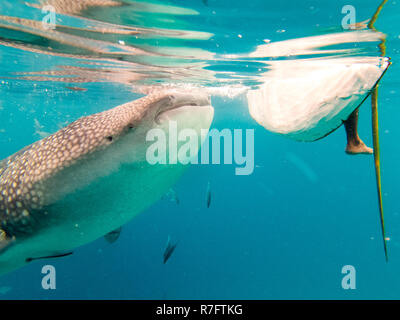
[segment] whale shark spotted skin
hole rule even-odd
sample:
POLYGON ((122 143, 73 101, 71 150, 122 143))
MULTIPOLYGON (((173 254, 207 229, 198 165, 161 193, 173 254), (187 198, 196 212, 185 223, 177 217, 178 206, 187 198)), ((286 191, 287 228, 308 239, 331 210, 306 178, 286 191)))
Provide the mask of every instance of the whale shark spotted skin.
POLYGON ((200 131, 210 127, 213 117, 213 110, 208 95, 200 93, 186 93, 175 90, 151 93, 142 98, 116 107, 107 111, 81 118, 55 133, 23 149, 0 162, 0 274, 10 271, 38 258, 61 255, 79 246, 94 240, 120 227, 141 211, 159 199, 176 181, 187 166, 180 164, 149 164, 146 160, 146 151, 151 142, 146 141, 146 135, 149 129, 160 128, 168 135, 169 121, 176 121, 179 130, 189 128, 198 131, 199 146, 202 138, 200 131))

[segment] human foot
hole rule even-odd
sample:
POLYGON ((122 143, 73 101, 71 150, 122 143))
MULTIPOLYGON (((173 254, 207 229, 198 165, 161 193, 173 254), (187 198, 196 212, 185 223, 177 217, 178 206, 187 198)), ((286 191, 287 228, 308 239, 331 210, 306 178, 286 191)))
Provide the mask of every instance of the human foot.
POLYGON ((348 143, 346 147, 345 152, 350 155, 363 154, 373 154, 373 149, 365 145, 365 143, 360 139, 359 139, 355 141, 348 141, 348 143))

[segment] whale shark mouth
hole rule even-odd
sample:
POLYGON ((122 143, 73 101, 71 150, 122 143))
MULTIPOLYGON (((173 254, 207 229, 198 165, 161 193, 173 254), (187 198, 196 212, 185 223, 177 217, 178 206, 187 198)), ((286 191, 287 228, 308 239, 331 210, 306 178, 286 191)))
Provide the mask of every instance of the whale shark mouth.
POLYGON ((161 109, 155 116, 155 121, 157 124, 161 124, 161 120, 166 119, 173 118, 173 116, 181 112, 189 109, 196 108, 211 107, 211 98, 207 95, 202 95, 198 94, 196 95, 190 95, 192 96, 187 95, 175 97, 176 96, 171 96, 172 103, 166 107, 161 109))

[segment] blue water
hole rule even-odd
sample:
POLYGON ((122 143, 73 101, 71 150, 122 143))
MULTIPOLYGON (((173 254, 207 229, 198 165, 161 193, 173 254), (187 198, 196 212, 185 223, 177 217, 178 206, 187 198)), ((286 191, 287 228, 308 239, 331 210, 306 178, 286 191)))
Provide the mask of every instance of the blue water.
MULTIPOLYGON (((57 259, 37 261, 0 278, 0 299, 395 299, 400 297, 400 210, 398 203, 398 192, 400 183, 399 114, 400 3, 388 0, 375 26, 386 35, 387 56, 394 62, 380 83, 379 100, 379 114, 383 196, 390 262, 385 262, 380 229, 373 156, 349 156, 344 153, 346 137, 342 127, 324 139, 311 143, 300 143, 269 132, 257 124, 249 115, 243 94, 233 98, 217 95, 212 98, 215 114, 212 128, 255 129, 255 171, 249 176, 238 176, 234 174, 235 165, 192 165, 174 188, 179 200, 179 205, 167 198, 159 201, 125 225, 117 242, 109 244, 102 238, 76 249, 73 255, 57 259), (41 268, 46 264, 54 265, 57 271, 57 290, 43 290, 41 268), (343 265, 353 265, 356 270, 356 290, 344 290, 341 285, 343 265), (168 236, 179 243, 169 261, 164 266, 162 258, 168 236), (205 206, 208 182, 212 193, 210 209, 205 206)), ((103 20, 122 25, 200 31, 215 34, 208 40, 191 40, 150 37, 147 45, 203 49, 220 55, 249 53, 265 39, 276 41, 309 36, 340 30, 341 10, 346 1, 262 1, 208 1, 208 7, 200 0, 183 1, 171 0, 161 4, 199 11, 195 16, 143 13, 115 17, 111 15, 103 20)), ((115 81, 86 81, 74 83, 16 77, 15 72, 35 72, 53 70, 62 65, 83 65, 76 57, 60 57, 2 45, 0 52, 0 159, 41 138, 37 131, 53 132, 81 116, 102 111, 142 96, 128 84, 115 81), (84 87, 88 91, 72 91, 65 86, 84 87)), ((249 76, 239 84, 249 87, 258 81, 252 78, 252 70, 262 65, 254 60, 247 69, 245 62, 207 60, 195 57, 182 59, 184 63, 207 62, 206 70, 217 72, 228 71, 231 75, 221 73, 220 77, 233 85, 238 84, 237 76, 249 76)), ((19 2, 1 1, 0 12, 3 16, 29 17, 40 12, 19 2)), ((372 146, 370 102, 369 98, 360 110, 359 134, 366 144, 372 146)), ((54 46, 65 53, 72 54, 69 49, 22 33, 16 35, 4 27, 7 39, 25 38, 19 43, 34 44, 41 48, 54 46)), ((380 1, 352 1, 357 10, 357 22, 371 17, 380 1)), ((211 87, 220 85, 217 80, 186 76, 174 81, 211 87)), ((146 38, 124 36, 124 42, 141 45, 146 44, 146 38)), ((158 81, 169 82, 168 78, 158 78, 156 72, 145 84, 153 84, 158 81)), ((182 62, 175 57, 174 63, 182 62)))

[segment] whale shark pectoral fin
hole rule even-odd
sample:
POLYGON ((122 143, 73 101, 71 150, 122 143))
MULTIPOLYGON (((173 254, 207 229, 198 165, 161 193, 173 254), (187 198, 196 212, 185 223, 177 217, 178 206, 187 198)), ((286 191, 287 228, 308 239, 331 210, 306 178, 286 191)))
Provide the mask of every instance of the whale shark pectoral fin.
POLYGON ((0 230, 0 254, 7 250, 10 246, 14 244, 15 240, 15 237, 9 238, 11 237, 8 237, 5 231, 1 229, 0 230))
POLYGON ((25 262, 30 262, 36 260, 44 259, 57 258, 68 256, 73 254, 72 250, 71 252, 62 253, 54 255, 39 257, 31 257, 24 259, 27 261, 25 262))
POLYGON ((113 243, 118 240, 119 237, 122 229, 122 227, 119 227, 119 228, 108 233, 104 236, 104 238, 109 244, 113 243))

